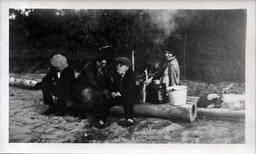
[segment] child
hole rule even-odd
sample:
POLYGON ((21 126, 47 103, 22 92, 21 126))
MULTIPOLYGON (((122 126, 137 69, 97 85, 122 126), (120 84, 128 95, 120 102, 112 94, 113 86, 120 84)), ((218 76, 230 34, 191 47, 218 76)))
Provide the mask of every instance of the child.
POLYGON ((63 115, 65 114, 65 110, 66 102, 67 101, 71 100, 72 96, 71 94, 72 86, 75 80, 75 76, 74 72, 69 66, 66 57, 62 55, 58 54, 53 56, 50 60, 51 67, 50 67, 48 72, 44 78, 42 80, 42 90, 44 102, 44 104, 48 105, 49 107, 45 114, 49 114, 54 113, 58 111, 57 115, 63 115))

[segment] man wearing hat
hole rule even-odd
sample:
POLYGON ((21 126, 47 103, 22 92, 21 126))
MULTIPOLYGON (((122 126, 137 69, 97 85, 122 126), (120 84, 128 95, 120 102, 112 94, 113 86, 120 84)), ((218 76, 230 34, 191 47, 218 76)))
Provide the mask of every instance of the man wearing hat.
POLYGON ((80 106, 80 110, 87 109, 91 109, 96 107, 99 105, 103 104, 103 103, 109 96, 110 95, 107 89, 108 85, 109 83, 110 85, 110 76, 111 76, 108 68, 107 67, 107 63, 106 59, 102 56, 91 62, 89 62, 83 67, 79 76, 77 77, 74 88, 74 96, 75 102, 77 106, 80 106))
POLYGON ((59 115, 63 115, 65 111, 66 101, 70 101, 72 97, 71 93, 72 89, 72 85, 75 80, 75 77, 73 69, 72 70, 68 64, 66 57, 60 54, 56 54, 50 59, 50 63, 51 67, 50 67, 48 72, 44 78, 43 76, 42 83, 42 88, 44 103, 49 106, 48 110, 44 114, 49 114, 53 113, 58 112, 59 115))
POLYGON ((131 62, 128 58, 124 57, 119 57, 115 59, 116 61, 116 70, 112 78, 112 83, 110 87, 109 88, 111 95, 111 99, 107 102, 106 102, 101 106, 100 115, 98 123, 99 128, 100 127, 104 127, 107 118, 111 107, 118 105, 122 105, 124 108, 126 123, 127 126, 132 125, 134 121, 133 120, 133 104, 135 101, 135 75, 133 71, 131 69, 131 62))

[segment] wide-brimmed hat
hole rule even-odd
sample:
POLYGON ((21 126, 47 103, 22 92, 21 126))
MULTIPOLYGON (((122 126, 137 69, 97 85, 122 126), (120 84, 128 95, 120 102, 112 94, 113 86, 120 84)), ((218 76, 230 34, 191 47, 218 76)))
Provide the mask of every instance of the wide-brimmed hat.
POLYGON ((64 69, 68 67, 68 65, 66 57, 60 54, 57 54, 53 56, 50 60, 50 64, 54 67, 61 69, 64 69))
POLYGON ((126 65, 130 67, 131 67, 131 61, 126 57, 117 57, 119 58, 115 58, 116 62, 121 64, 126 65))

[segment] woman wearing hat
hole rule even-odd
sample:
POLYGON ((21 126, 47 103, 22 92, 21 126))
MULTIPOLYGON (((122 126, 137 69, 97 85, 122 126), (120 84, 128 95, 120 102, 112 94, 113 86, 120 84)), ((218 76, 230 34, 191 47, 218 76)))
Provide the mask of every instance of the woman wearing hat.
POLYGON ((48 72, 44 78, 42 80, 42 90, 43 94, 44 104, 48 105, 49 107, 45 114, 49 114, 53 113, 58 112, 59 115, 63 115, 65 113, 66 101, 71 100, 72 95, 71 97, 72 84, 74 83, 75 79, 74 71, 70 67, 65 56, 58 54, 56 55, 55 55, 50 59, 50 63, 51 67, 50 67, 48 72))
POLYGON ((148 82, 149 83, 153 82, 152 81, 152 80, 159 79, 161 83, 163 83, 167 86, 165 87, 172 86, 176 86, 180 84, 180 68, 178 62, 176 58, 171 51, 167 50, 165 50, 164 53, 165 58, 165 62, 162 66, 157 72, 154 77, 150 78, 148 82))
MULTIPOLYGON (((155 95, 159 92, 157 92, 157 88, 154 86, 160 85, 164 85, 165 89, 166 88, 170 86, 175 86, 180 85, 180 68, 178 62, 176 58, 171 51, 167 50, 164 50, 164 53, 165 61, 158 71, 156 71, 155 75, 146 81, 147 86, 148 84, 147 91, 147 99, 150 103, 151 102, 159 101, 160 98, 155 98, 157 97, 159 97, 155 95), (154 85, 151 84, 154 79, 154 85)), ((166 98, 162 98, 160 99, 164 99, 166 98)), ((164 100, 163 101, 164 103, 164 100)))

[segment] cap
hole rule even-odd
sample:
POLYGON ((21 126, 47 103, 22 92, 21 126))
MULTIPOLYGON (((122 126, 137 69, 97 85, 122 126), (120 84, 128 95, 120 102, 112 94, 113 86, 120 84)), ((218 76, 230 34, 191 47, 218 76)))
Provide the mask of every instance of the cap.
POLYGON ((117 62, 121 64, 126 65, 130 67, 131 67, 131 61, 126 57, 119 57, 115 59, 116 61, 117 62))
POLYGON ((64 69, 68 67, 68 65, 66 57, 60 54, 57 54, 53 56, 50 60, 50 64, 55 67, 60 69, 64 69))

